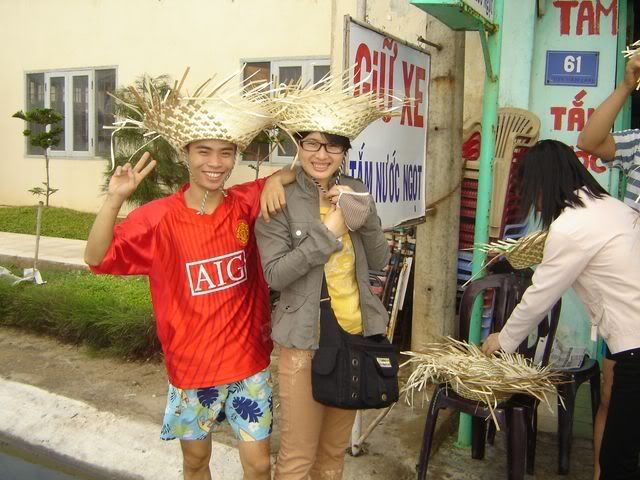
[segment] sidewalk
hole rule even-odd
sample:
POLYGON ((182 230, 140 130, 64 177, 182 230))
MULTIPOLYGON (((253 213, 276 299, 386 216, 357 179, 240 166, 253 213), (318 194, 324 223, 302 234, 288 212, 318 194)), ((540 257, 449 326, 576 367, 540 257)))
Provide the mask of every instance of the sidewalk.
MULTIPOLYGON (((66 270, 81 269, 88 269, 83 258, 86 241, 42 236, 40 239, 38 264, 40 269, 51 268, 66 270)), ((34 235, 0 232, 0 265, 15 265, 21 267, 32 267, 36 243, 34 235)))

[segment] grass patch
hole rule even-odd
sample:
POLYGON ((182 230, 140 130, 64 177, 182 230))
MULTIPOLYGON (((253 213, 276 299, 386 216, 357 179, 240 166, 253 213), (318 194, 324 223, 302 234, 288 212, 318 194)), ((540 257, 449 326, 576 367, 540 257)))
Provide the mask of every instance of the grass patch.
MULTIPOLYGON (((95 214, 55 207, 44 207, 42 215, 41 235, 47 236, 86 240, 90 229, 95 218, 95 214)), ((37 207, 32 206, 24 207, 0 207, 0 231, 35 235, 37 207)))
POLYGON ((42 273, 48 284, 39 286, 25 283, 14 286, 0 279, 0 325, 15 327, 56 337, 62 341, 85 345, 112 355, 134 359, 154 357, 161 352, 155 332, 155 324, 147 279, 143 277, 117 277, 80 272, 67 272, 47 271, 42 273))

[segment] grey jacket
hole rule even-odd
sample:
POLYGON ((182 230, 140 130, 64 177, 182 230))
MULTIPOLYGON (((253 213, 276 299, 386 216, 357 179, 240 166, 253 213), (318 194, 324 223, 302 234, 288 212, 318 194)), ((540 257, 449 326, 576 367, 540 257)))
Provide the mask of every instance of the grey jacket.
MULTIPOLYGON (((317 349, 319 337, 319 305, 324 266, 333 253, 343 246, 320 220, 318 189, 300 168, 296 181, 285 187, 286 207, 267 223, 260 218, 256 221, 255 230, 263 268, 267 282, 274 290, 280 291, 281 296, 272 318, 272 339, 284 347, 304 349, 317 349)), ((385 334, 389 316, 381 302, 369 289, 369 269, 380 270, 389 263, 390 251, 372 200, 370 213, 365 223, 359 230, 349 233, 355 252, 356 274, 360 296, 360 305, 363 321, 363 335, 385 334)), ((341 183, 359 192, 367 191, 363 183, 351 177, 341 176, 341 183)))

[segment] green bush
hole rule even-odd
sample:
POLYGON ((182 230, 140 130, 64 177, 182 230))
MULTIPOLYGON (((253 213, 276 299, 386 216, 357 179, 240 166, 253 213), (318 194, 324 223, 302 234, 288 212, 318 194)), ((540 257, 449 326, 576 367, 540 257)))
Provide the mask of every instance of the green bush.
MULTIPOLYGON (((70 209, 49 207, 43 211, 42 217, 41 234, 47 236, 86 240, 90 229, 95 218, 95 214, 76 211, 70 209)), ((27 206, 23 207, 0 207, 0 231, 36 235, 36 225, 37 207, 27 206)))
POLYGON ((63 341, 85 345, 112 355, 129 358, 148 358, 159 354, 160 348, 155 332, 155 326, 147 279, 143 277, 117 277, 91 274, 86 272, 65 272, 45 271, 43 276, 47 283, 39 286, 29 283, 13 286, 0 280, 0 325, 16 327, 54 336, 63 341))

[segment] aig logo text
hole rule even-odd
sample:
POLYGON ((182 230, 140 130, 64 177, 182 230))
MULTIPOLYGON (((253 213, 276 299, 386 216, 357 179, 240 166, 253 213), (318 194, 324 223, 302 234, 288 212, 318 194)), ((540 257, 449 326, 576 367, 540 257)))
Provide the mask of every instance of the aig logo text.
POLYGON ((242 250, 236 252, 221 256, 199 261, 186 263, 187 274, 192 295, 203 295, 233 287, 246 281, 247 277, 245 255, 244 251, 242 250))

